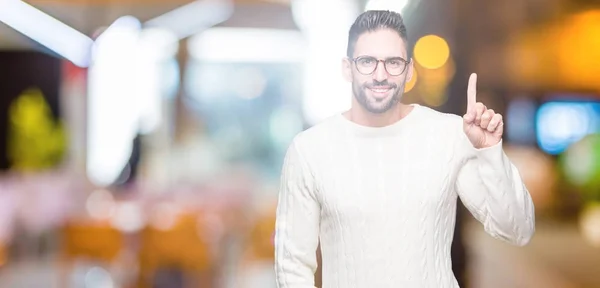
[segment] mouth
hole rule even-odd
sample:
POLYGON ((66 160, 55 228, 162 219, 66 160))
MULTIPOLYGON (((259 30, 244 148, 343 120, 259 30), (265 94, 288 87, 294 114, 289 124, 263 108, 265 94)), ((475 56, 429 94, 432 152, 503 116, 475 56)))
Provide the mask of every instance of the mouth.
POLYGON ((382 99, 386 97, 392 89, 392 87, 387 86, 385 87, 369 87, 366 89, 370 90, 374 98, 378 99, 382 99))

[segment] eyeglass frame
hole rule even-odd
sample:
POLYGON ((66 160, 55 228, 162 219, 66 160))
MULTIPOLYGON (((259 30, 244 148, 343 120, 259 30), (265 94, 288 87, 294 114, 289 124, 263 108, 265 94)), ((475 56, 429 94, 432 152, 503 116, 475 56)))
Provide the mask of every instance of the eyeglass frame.
POLYGON ((406 72, 407 68, 412 61, 412 59, 407 60, 401 57, 391 57, 384 59, 379 59, 375 57, 366 55, 364 55, 353 58, 348 57, 348 60, 352 61, 356 67, 356 69, 360 74, 365 75, 371 75, 376 71, 381 61, 383 64, 384 69, 388 75, 393 76, 399 76, 406 72), (361 72, 359 68, 358 69, 357 61, 365 58, 369 58, 373 59, 377 61, 377 63, 374 67, 373 71, 369 73, 364 74, 366 73, 361 72), (405 63, 404 67, 400 73, 398 74, 393 74, 389 72, 386 64, 387 63, 385 62, 391 60, 399 60, 405 63))

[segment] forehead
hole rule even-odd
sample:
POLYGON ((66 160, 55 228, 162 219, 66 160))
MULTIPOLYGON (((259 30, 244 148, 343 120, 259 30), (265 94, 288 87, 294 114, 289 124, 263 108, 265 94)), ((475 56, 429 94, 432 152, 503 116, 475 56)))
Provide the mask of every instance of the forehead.
POLYGON ((361 56, 373 56, 378 58, 397 57, 399 56, 405 58, 407 57, 406 45, 403 40, 398 34, 398 33, 390 29, 379 29, 379 30, 363 33, 357 40, 354 51, 354 57, 361 56))

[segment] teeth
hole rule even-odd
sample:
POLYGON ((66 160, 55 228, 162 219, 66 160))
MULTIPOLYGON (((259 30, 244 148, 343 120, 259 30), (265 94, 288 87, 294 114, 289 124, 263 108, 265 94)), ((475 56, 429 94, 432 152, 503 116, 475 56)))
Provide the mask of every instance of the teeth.
POLYGON ((373 91, 379 93, 384 93, 390 90, 388 89, 370 89, 373 91))

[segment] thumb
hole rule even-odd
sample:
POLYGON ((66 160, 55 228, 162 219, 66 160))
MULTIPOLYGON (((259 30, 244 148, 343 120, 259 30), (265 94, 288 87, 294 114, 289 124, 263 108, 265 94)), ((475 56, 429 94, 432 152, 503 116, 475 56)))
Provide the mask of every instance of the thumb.
POLYGON ((464 115, 463 116, 463 121, 465 125, 469 125, 473 124, 474 121, 476 117, 475 118, 475 113, 472 112, 472 110, 470 111, 466 111, 468 112, 464 115))

